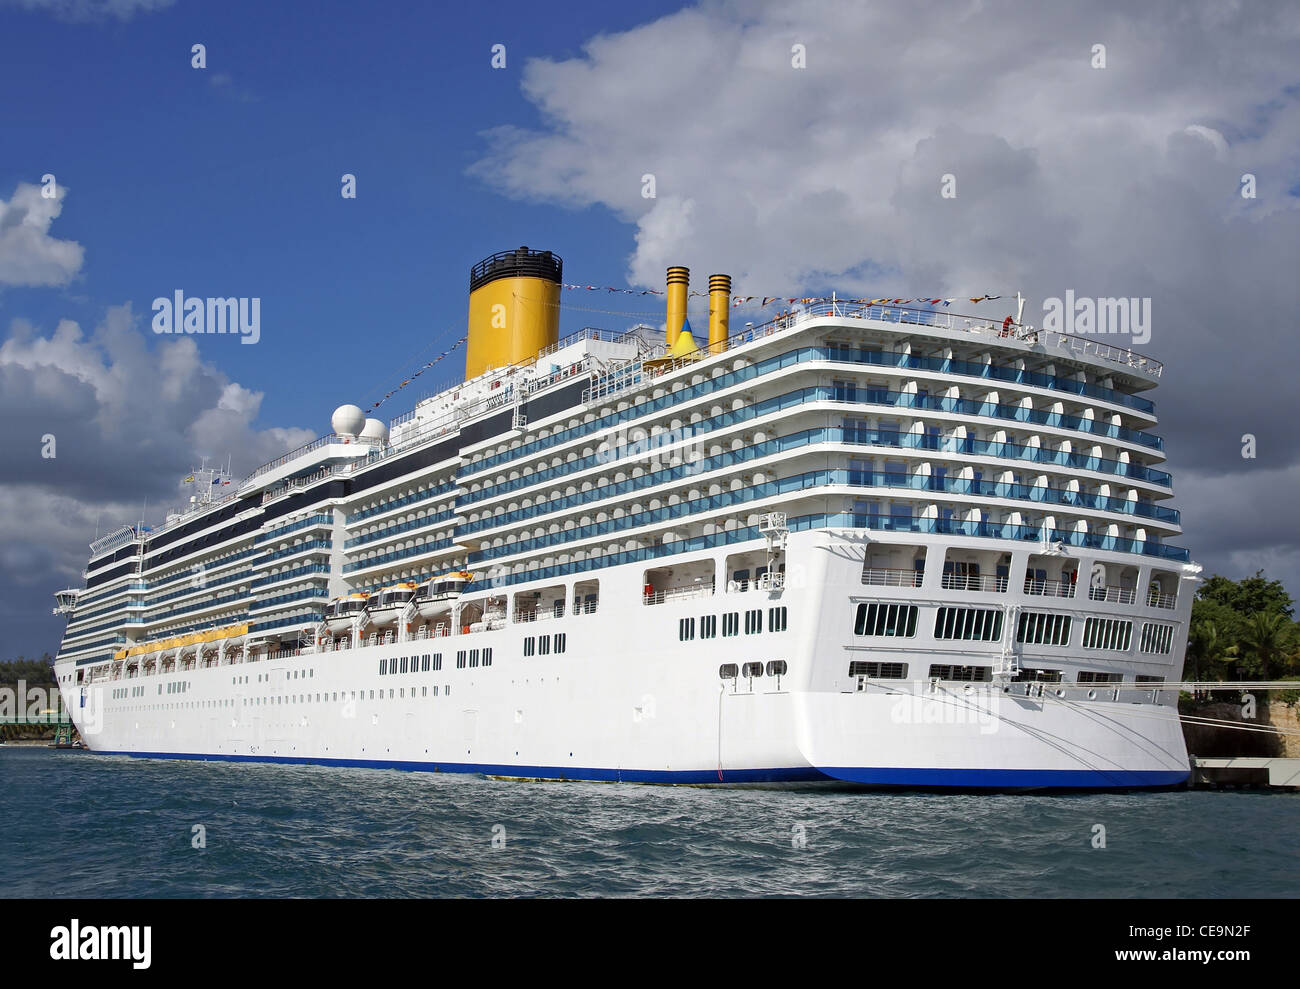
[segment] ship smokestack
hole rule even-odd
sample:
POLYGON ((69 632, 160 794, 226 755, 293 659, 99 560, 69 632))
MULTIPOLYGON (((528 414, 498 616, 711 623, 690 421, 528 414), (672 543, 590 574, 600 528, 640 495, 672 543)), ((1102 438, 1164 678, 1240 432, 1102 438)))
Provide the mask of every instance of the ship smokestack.
POLYGON ((470 379, 489 369, 527 361, 558 340, 560 286, 562 278, 562 259, 549 251, 535 251, 522 247, 515 250, 494 254, 471 268, 465 378, 470 379))
POLYGON ((671 352, 682 325, 686 318, 689 282, 689 268, 682 266, 671 266, 667 270, 666 317, 666 348, 671 352))
POLYGON ((722 352, 729 336, 729 312, 731 293, 731 277, 725 274, 713 274, 709 280, 709 302, 708 353, 717 354, 722 352))

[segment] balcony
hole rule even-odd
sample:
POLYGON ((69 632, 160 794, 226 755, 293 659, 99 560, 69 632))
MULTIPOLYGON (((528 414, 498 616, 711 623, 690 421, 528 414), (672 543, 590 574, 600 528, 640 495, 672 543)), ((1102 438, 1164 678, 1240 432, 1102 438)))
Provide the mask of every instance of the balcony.
POLYGON ((1004 576, 991 576, 952 574, 942 574, 941 585, 942 589, 1001 593, 1006 592, 1008 584, 1008 578, 1004 576))
POLYGON ((1088 594, 1090 600, 1124 604, 1133 604, 1136 599, 1136 589, 1108 585, 1090 586, 1088 594))
POLYGON ((1148 596, 1147 605, 1151 607, 1165 609, 1175 609, 1176 603, 1177 595, 1152 591, 1148 596))
POLYGON ((647 606, 657 605, 673 601, 693 599, 714 596, 714 580, 694 585, 643 593, 643 604, 647 606))
POLYGON ((1068 598, 1074 598, 1075 583, 1071 581, 1051 580, 1035 580, 1027 578, 1024 585, 1024 593, 1028 595, 1068 598))
POLYGON ((861 574, 861 581, 864 585, 873 586, 902 587, 922 587, 923 572, 911 569, 877 568, 865 568, 861 574))

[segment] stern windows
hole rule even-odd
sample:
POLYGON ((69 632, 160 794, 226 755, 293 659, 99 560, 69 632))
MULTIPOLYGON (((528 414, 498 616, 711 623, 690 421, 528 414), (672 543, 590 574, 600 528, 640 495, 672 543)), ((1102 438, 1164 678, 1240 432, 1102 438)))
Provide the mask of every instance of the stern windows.
POLYGON ((1174 626, 1155 623, 1143 623, 1139 651, 1143 653, 1165 655, 1172 651, 1174 626))
POLYGON ((870 636, 913 637, 916 633, 918 607, 913 605, 874 603, 861 603, 857 609, 854 628, 855 635, 870 636))
POLYGON ((852 661, 849 665, 849 676, 855 678, 888 679, 905 679, 907 674, 907 664, 895 662, 852 661))
POLYGON ((937 639, 950 639, 992 641, 1000 638, 1002 631, 1003 611, 994 609, 980 609, 941 607, 937 612, 933 635, 937 639))
POLYGON ((1024 643, 1063 646, 1068 645, 1071 627, 1071 617, 1067 615, 1036 612, 1022 612, 1019 617, 1017 628, 1017 642, 1024 643))
POLYGON ((1132 621, 1088 617, 1085 622, 1082 645, 1085 649, 1123 651, 1128 651, 1131 643, 1132 621))
POLYGON ((1122 674, 1118 673, 1087 671, 1080 671, 1077 675, 1076 682, 1081 683, 1121 683, 1123 678, 1122 674))
POLYGON ((930 666, 929 674, 930 678, 949 681, 966 682, 991 682, 992 676, 992 668, 987 666, 969 666, 938 664, 930 666))

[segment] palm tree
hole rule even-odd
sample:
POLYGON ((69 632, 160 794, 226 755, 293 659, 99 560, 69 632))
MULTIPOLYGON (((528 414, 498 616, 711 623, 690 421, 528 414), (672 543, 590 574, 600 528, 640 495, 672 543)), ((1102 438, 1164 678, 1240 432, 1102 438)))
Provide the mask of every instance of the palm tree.
POLYGON ((1292 645, 1293 629, 1285 615, 1278 612, 1257 612, 1248 619, 1239 640, 1240 654, 1252 660, 1253 672, 1267 680, 1275 679, 1283 673, 1284 660, 1292 645))
POLYGON ((1215 672, 1214 667, 1216 663, 1235 651, 1235 647, 1228 647, 1220 635, 1217 627, 1212 620, 1203 620, 1193 624, 1190 630, 1187 651, 1187 657, 1191 666, 1191 680, 1200 681, 1204 675, 1215 672))

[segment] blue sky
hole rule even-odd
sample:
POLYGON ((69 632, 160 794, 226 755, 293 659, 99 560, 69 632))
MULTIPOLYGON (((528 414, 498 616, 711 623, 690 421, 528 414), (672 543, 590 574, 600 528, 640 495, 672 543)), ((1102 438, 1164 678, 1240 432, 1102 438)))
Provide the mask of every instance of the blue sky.
MULTIPOLYGON (((181 502, 179 479, 202 457, 233 455, 238 475, 327 430, 330 411, 346 401, 367 407, 464 333, 469 267, 488 254, 525 244, 561 254, 567 283, 661 288, 667 264, 690 265, 697 290, 712 272, 732 273, 737 295, 943 296, 1026 293, 1026 321, 1040 325, 1053 297, 1149 299, 1152 355, 1167 366, 1155 399, 1185 530, 1179 540, 1207 570, 1239 578, 1262 568, 1300 594, 1300 443, 1293 321, 1300 302, 1300 20, 1293 5, 1192 0, 1045 5, 1033 0, 956 4, 943 0, 698 0, 692 3, 297 4, 160 0, 0 0, 0 394, 0 501, 0 613, 11 633, 9 653, 54 651, 62 625, 48 614, 53 590, 78 583, 94 533, 181 502), (151 302, 181 289, 190 295, 261 299, 261 341, 248 347, 232 336, 159 337, 150 332, 151 302), (44 174, 55 175, 61 197, 42 201, 37 190, 44 174), (357 176, 357 199, 339 196, 343 173, 357 176), (492 45, 505 44, 507 68, 491 68, 492 45), (206 45, 206 69, 191 68, 193 44, 206 45), (57 435, 58 458, 41 456, 43 436, 57 435), (641 196, 644 173, 656 176, 656 197, 641 196)), ((561 330, 662 321, 659 299, 566 291, 561 330)), ((460 352, 376 411, 389 419, 464 369, 460 352)))
MULTIPOLYGON (((438 353, 463 333, 469 268, 480 256, 524 244, 557 250, 575 281, 626 285, 627 230, 604 208, 560 209, 510 200, 464 174, 486 152, 481 130, 504 124, 536 126, 538 111, 520 94, 520 71, 530 56, 574 56, 594 30, 619 30, 653 18, 674 5, 566 3, 563 8, 526 3, 362 5, 328 1, 309 5, 252 3, 184 4, 120 20, 69 23, 44 14, 0 7, 0 85, 29 97, 5 102, 6 134, 22 136, 22 154, 0 155, 0 197, 48 172, 70 190, 55 230, 87 247, 82 275, 64 291, 13 287, 0 296, 0 319, 17 313, 45 326, 67 317, 94 326, 106 306, 128 301, 147 319, 153 299, 183 288, 189 295, 260 297, 262 342, 247 347, 228 337, 198 337, 200 351, 243 385, 265 392, 262 420, 324 429, 330 410, 345 400, 367 406, 390 389, 422 347, 438 353), (340 198, 341 174, 357 175, 357 199, 340 198), (192 44, 207 46, 207 69, 191 68, 192 44), (490 68, 491 46, 506 44, 506 69, 490 68)), ((583 326, 592 314, 566 313, 564 329, 583 326)))

